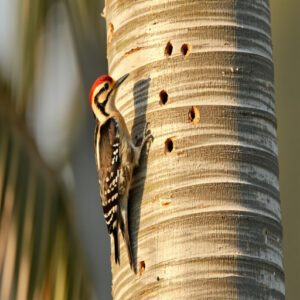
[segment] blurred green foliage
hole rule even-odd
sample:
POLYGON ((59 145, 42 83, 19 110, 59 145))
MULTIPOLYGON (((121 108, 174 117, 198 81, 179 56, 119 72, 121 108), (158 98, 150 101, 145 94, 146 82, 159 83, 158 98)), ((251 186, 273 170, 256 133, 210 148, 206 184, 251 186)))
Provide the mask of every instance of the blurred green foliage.
POLYGON ((18 10, 15 20, 17 24, 17 38, 14 61, 16 63, 12 68, 12 73, 17 75, 9 82, 0 75, 0 222, 0 299, 91 299, 93 293, 81 248, 76 237, 70 205, 70 196, 63 184, 59 173, 48 166, 40 155, 26 120, 28 112, 32 114, 34 102, 33 93, 34 85, 39 80, 37 72, 37 57, 44 54, 40 39, 45 29, 47 17, 54 4, 61 3, 66 9, 81 73, 81 87, 87 88, 90 83, 90 78, 96 76, 91 71, 90 64, 95 70, 103 59, 102 48, 99 44, 101 37, 98 23, 100 16, 99 1, 16 0, 18 10), (100 54, 101 59, 92 61, 94 56, 86 55, 91 50, 100 54))
POLYGON ((300 291, 299 279, 300 271, 300 239, 299 235, 300 217, 299 219, 300 205, 299 189, 300 183, 300 161, 299 157, 300 149, 300 140, 299 136, 300 120, 299 115, 300 111, 299 90, 298 92, 300 61, 299 57, 300 49, 300 23, 299 19, 300 3, 298 0, 289 0, 285 1, 270 1, 272 17, 272 25, 274 54, 276 98, 278 129, 279 155, 280 179, 280 186, 283 228, 284 254, 286 293, 286 299, 290 300, 299 299, 300 291))
POLYGON ((0 107, 0 193, 1 197, 0 228, 0 299, 91 299, 91 289, 79 246, 74 235, 74 229, 70 212, 68 195, 52 171, 47 167, 40 157, 32 139, 27 132, 25 123, 16 114, 9 99, 9 91, 2 85, 0 107))

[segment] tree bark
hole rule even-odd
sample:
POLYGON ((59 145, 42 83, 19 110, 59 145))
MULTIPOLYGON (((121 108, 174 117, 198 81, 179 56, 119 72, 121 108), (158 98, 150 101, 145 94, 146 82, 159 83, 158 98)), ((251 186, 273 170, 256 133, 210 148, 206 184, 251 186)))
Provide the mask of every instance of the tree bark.
POLYGON ((112 253, 113 299, 120 299, 285 299, 282 247, 282 232, 279 194, 276 125, 269 0, 206 0, 159 0, 106 0, 105 10, 108 34, 108 54, 109 72, 116 79, 129 71, 130 75, 119 90, 117 104, 134 136, 141 133, 146 121, 150 122, 150 128, 154 137, 148 156, 144 155, 140 166, 135 175, 130 200, 130 229, 138 275, 130 271, 125 247, 121 237, 121 266, 115 265, 112 253))

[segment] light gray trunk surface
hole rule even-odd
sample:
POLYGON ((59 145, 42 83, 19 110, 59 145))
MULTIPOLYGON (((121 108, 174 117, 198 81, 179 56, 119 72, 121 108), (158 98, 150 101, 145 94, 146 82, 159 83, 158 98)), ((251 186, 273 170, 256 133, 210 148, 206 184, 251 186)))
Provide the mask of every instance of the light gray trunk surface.
POLYGON ((282 232, 279 196, 277 146, 269 4, 267 0, 242 1, 222 0, 197 1, 169 0, 106 0, 105 14, 108 31, 108 54, 109 72, 116 79, 129 71, 130 75, 119 90, 117 104, 134 136, 140 135, 147 120, 154 137, 148 156, 143 155, 141 164, 136 173, 130 200, 130 230, 138 273, 134 275, 129 266, 125 246, 121 237, 121 266, 115 265, 112 254, 113 296, 115 300, 174 299, 283 299, 285 294, 282 255, 282 232))

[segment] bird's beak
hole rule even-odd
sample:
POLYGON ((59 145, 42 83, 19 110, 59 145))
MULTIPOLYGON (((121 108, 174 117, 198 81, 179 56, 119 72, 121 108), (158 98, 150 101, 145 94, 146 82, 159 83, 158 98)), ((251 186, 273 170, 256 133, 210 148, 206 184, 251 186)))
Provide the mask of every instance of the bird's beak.
POLYGON ((115 82, 115 88, 117 88, 126 80, 129 75, 129 73, 128 73, 124 75, 115 82))

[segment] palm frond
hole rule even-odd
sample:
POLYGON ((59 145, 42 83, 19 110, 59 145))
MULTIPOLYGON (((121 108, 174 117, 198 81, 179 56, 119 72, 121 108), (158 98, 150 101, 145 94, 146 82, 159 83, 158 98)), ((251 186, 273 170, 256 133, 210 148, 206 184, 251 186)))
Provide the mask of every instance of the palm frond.
POLYGON ((23 122, 19 120, 8 101, 1 97, 0 114, 0 192, 1 197, 0 240, 0 299, 89 299, 91 290, 80 251, 74 233, 69 206, 68 196, 56 177, 56 174, 47 167, 40 157, 34 143, 29 135, 23 122))

